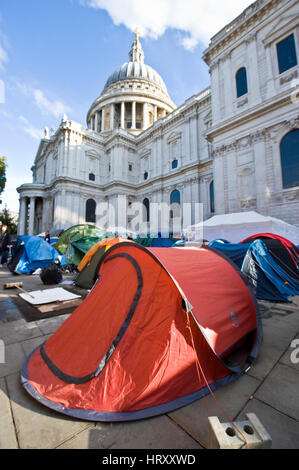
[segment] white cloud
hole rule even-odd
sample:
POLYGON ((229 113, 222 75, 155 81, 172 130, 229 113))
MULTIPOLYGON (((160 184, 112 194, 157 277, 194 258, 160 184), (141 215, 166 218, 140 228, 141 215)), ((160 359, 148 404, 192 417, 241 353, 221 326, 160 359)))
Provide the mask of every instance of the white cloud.
POLYGON ((164 34, 167 28, 174 28, 182 31, 187 35, 181 39, 182 45, 189 50, 193 50, 196 45, 200 42, 207 46, 211 37, 242 12, 248 6, 254 1, 252 0, 230 0, 228 1, 218 0, 108 0, 81 0, 81 3, 90 7, 106 10, 109 14, 116 25, 124 24, 129 29, 134 32, 137 26, 141 36, 144 37, 148 36, 155 39, 164 34))
POLYGON ((2 70, 4 69, 4 65, 8 60, 8 56, 7 52, 8 46, 8 42, 6 37, 1 31, 0 33, 0 70, 2 70))
POLYGON ((27 118, 22 115, 18 117, 19 122, 22 123, 23 130, 27 133, 33 138, 37 140, 40 140, 43 136, 44 135, 43 131, 39 128, 36 127, 29 122, 27 118))
POLYGON ((42 90, 35 88, 30 87, 25 84, 15 80, 14 81, 15 86, 25 95, 33 98, 33 101, 43 114, 54 116, 56 119, 67 113, 71 111, 71 107, 58 100, 50 100, 45 94, 42 90))
POLYGON ((38 89, 33 89, 32 92, 34 99, 36 104, 42 112, 52 115, 57 118, 70 111, 71 111, 71 108, 62 102, 56 100, 52 101, 47 98, 46 97, 42 91, 38 89))

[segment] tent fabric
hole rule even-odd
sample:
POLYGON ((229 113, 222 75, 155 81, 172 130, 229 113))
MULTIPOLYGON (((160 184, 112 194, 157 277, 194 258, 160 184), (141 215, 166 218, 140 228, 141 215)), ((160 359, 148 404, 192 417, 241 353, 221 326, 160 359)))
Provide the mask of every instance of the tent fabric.
POLYGON ((254 235, 253 235, 242 241, 241 243, 249 243, 257 239, 265 240, 270 239, 278 240, 288 251, 295 265, 295 266, 299 267, 299 251, 296 245, 295 245, 289 240, 281 236, 271 233, 259 233, 254 235))
POLYGON ((299 272, 297 267, 293 263, 288 251, 279 240, 269 241, 258 239, 252 242, 246 253, 242 267, 242 271, 248 278, 254 287, 256 297, 259 299, 282 302, 289 302, 289 296, 299 295, 299 272))
MULTIPOLYGON (((296 245, 299 243, 299 228, 276 218, 262 215, 254 211, 249 211, 245 212, 241 212, 220 215, 216 215, 208 219, 203 222, 203 229, 202 236, 209 241, 221 238, 225 239, 233 243, 238 243, 242 240, 254 234, 269 232, 286 238, 296 245)), ((191 231, 196 235, 197 231, 196 229, 197 225, 191 226, 191 231)))
POLYGON ((190 403, 208 393, 207 383, 213 390, 239 377, 247 366, 257 357, 262 339, 261 324, 255 299, 233 264, 210 248, 183 247, 177 248, 146 248, 134 243, 123 242, 115 245, 105 252, 99 267, 99 280, 86 298, 51 337, 41 346, 35 349, 27 359, 22 369, 21 378, 24 388, 41 403, 62 413, 79 418, 96 421, 119 421, 140 419, 165 413, 190 403), (196 372, 198 360, 205 373, 206 380, 196 372), (189 316, 191 330, 187 328, 189 316), (191 332, 195 346, 193 350, 191 332))
POLYGON ((81 261, 77 268, 79 272, 75 280, 75 284, 79 287, 87 289, 91 289, 95 282, 97 277, 97 268, 102 257, 107 250, 112 246, 118 243, 124 242, 128 240, 117 237, 115 238, 109 238, 99 241, 92 246, 85 255, 81 261))
POLYGON ((107 232, 103 229, 94 225, 88 224, 83 224, 70 227, 66 230, 60 235, 58 240, 53 246, 58 250, 60 254, 65 254, 67 263, 71 264, 78 265, 90 247, 98 241, 103 239, 103 238, 107 237, 107 232))
POLYGON ((18 237, 17 243, 14 254, 11 260, 8 264, 8 270, 17 274, 30 274, 38 268, 46 268, 49 264, 59 260, 59 253, 52 245, 37 236, 27 236, 18 237))
POLYGON ((219 250, 224 254, 229 257, 232 261, 236 263, 237 266, 241 269, 246 253, 251 243, 244 243, 240 244, 234 243, 229 243, 222 240, 213 240, 207 245, 209 246, 219 250))

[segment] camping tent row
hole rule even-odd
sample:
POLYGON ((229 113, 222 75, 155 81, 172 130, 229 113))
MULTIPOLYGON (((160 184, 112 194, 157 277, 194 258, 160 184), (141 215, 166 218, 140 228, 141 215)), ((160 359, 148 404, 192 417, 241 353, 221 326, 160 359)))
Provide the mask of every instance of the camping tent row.
POLYGON ((258 299, 283 302, 289 302, 289 297, 299 295, 299 251, 297 247, 288 240, 282 237, 273 234, 263 233, 249 237, 240 243, 230 243, 225 240, 215 240, 209 243, 209 246, 219 251, 236 263, 251 284, 258 299))
POLYGON ((21 376, 23 387, 39 402, 59 412, 78 418, 95 421, 119 421, 140 419, 165 413, 188 404, 241 376, 258 356, 262 340, 262 327, 254 295, 243 279, 236 265, 221 254, 209 247, 147 248, 133 242, 126 241, 109 245, 102 255, 96 268, 97 280, 89 294, 53 335, 31 353, 23 366, 21 376))

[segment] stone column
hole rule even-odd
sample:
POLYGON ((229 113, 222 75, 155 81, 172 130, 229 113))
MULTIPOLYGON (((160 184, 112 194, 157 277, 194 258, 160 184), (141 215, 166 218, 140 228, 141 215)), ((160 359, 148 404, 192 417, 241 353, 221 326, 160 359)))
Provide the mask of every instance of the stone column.
POLYGON ((256 35, 252 35, 247 42, 247 51, 248 63, 249 65, 247 69, 248 87, 248 91, 251 98, 250 100, 251 104, 256 104, 261 101, 260 96, 260 88, 258 68, 258 59, 257 46, 256 35))
POLYGON ((35 212, 35 197, 30 197, 30 204, 29 221, 28 234, 31 235, 35 234, 34 233, 35 212))
POLYGON ((114 105, 112 102, 110 105, 110 130, 113 130, 114 126, 114 105))
POLYGON ((267 178, 266 155, 266 147, 263 135, 255 136, 254 143, 254 156, 255 168, 259 170, 255 171, 256 187, 256 199, 257 209, 261 214, 267 213, 269 202, 269 194, 267 194, 267 178))
POLYGON ((224 94, 225 110, 225 116, 229 116, 232 114, 233 110, 233 96, 232 83, 233 85, 232 76, 232 72, 231 55, 229 52, 224 59, 224 62, 222 67, 224 78, 225 90, 224 94))
POLYGON ((20 197, 20 207, 19 212, 18 231, 18 236, 25 235, 26 229, 26 208, 27 202, 26 198, 22 197, 20 197))
POLYGON ((273 70, 273 64, 271 56, 271 47, 272 46, 268 45, 265 47, 267 66, 267 98, 268 98, 272 97, 275 91, 274 89, 273 70))
POLYGON ((214 124, 220 120, 220 106, 221 108, 220 101, 219 79, 219 60, 212 64, 211 65, 210 69, 211 81, 211 88, 212 92, 211 96, 212 102, 212 114, 213 124, 214 124))
POLYGON ((143 103, 143 124, 142 129, 144 130, 148 127, 147 116, 147 103, 143 103))
POLYGON ((101 132, 105 131, 104 130, 105 116, 105 108, 103 107, 101 111, 102 115, 101 120, 102 118, 101 123, 101 132))
POLYGON ((98 131, 98 113, 96 110, 95 115, 95 124, 94 129, 97 133, 98 131))
POLYGON ((134 129, 136 129, 136 103, 134 100, 132 103, 132 124, 131 128, 134 129))
POLYGON ((125 126, 125 103, 123 100, 121 103, 121 121, 120 126, 123 130, 125 126))
POLYGON ((154 122, 157 121, 157 106, 155 105, 153 106, 154 110, 154 122))

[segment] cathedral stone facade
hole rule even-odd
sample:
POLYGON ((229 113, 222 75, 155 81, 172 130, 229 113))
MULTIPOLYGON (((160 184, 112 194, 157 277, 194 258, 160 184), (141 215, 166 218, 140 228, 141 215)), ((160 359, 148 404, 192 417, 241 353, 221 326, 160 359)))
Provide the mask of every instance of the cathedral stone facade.
MULTIPOLYGON (((294 0, 258 0, 213 37, 202 58, 210 68, 211 86, 190 98, 177 108, 169 96, 164 81, 154 69, 144 63, 143 51, 137 32, 129 54, 129 60, 114 71, 109 77, 100 96, 93 102, 87 114, 87 127, 70 120, 64 116, 57 130, 45 131, 45 137, 41 140, 33 166, 33 183, 20 185, 19 234, 36 234, 48 229, 55 230, 86 222, 98 223, 102 219, 101 208, 104 202, 119 207, 119 198, 124 198, 122 221, 128 222, 127 208, 134 202, 143 203, 147 210, 151 203, 185 203, 202 203, 204 220, 214 215, 251 210, 276 217, 299 227, 299 101, 298 96, 299 74, 298 60, 299 52, 298 1, 294 0)), ((192 212, 190 223, 195 221, 192 212)))

